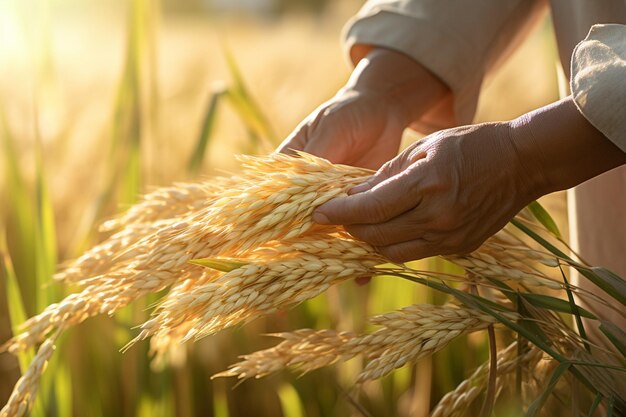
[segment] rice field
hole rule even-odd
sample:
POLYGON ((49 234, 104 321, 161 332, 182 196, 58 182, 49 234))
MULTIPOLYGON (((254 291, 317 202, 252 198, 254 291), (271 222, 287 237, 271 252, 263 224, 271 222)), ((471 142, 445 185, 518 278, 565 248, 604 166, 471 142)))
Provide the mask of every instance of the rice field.
MULTIPOLYGON (((0 404, 7 404, 16 383, 21 396, 12 396, 14 407, 7 415, 17 415, 32 404, 31 416, 347 416, 448 416, 467 407, 467 415, 480 415, 496 395, 494 415, 548 415, 579 408, 585 416, 620 410, 619 383, 608 384, 625 362, 610 362, 615 369, 593 368, 578 322, 583 313, 573 307, 558 267, 575 264, 541 244, 543 238, 563 250, 555 231, 567 240, 567 220, 563 194, 541 200, 552 218, 537 205, 521 215, 518 222, 471 256, 421 261, 394 267, 368 247, 337 230, 318 230, 309 222, 312 209, 370 173, 313 159, 300 161, 264 158, 303 117, 340 87, 350 72, 338 42, 341 26, 360 6, 355 0, 332 3, 320 14, 296 12, 272 16, 218 12, 210 14, 180 12, 167 2, 161 4, 145 0, 97 2, 87 6, 75 1, 6 1, 0 4, 0 183, 3 201, 0 226, 0 345, 18 355, 0 354, 0 404), (493 288, 493 279, 529 293, 527 311, 519 311, 509 291, 493 288), (561 344, 549 354, 525 342, 538 336, 527 328, 561 344), (464 270, 485 280, 468 286, 459 280, 464 270), (519 249, 511 259, 496 259, 503 247, 519 249), (537 402, 536 414, 521 409, 520 399, 537 402), (360 287, 352 278, 363 275, 374 276, 370 284, 360 287), (238 163, 236 154, 261 155, 238 163), (499 314, 488 301, 508 307, 499 314), (330 178, 338 187, 318 188, 330 178), (532 263, 536 269, 525 271, 519 263, 532 263), (573 354, 588 367, 572 364, 573 354), (530 318, 546 326, 533 329, 530 318)), ((509 119, 558 97, 554 64, 556 55, 547 19, 486 87, 476 116, 479 121, 509 119)), ((417 136, 408 132, 406 144, 417 136)))

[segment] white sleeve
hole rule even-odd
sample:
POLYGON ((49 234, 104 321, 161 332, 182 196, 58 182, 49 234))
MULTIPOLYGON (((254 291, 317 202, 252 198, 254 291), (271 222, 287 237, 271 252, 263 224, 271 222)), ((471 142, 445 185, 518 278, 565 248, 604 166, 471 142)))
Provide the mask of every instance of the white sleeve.
POLYGON ((624 152, 626 152, 626 25, 608 24, 606 25, 594 25, 586 38, 576 46, 572 55, 571 74, 571 89, 573 98, 578 108, 586 119, 624 152))
POLYGON ((453 92, 453 101, 448 104, 448 108, 440 108, 428 117, 428 123, 423 123, 420 130, 427 132, 460 124, 471 123, 475 113, 479 92, 484 78, 501 63, 541 14, 546 2, 542 0, 369 0, 348 23, 344 31, 344 47, 347 55, 356 43, 382 47, 399 51, 413 58, 446 83, 453 92))

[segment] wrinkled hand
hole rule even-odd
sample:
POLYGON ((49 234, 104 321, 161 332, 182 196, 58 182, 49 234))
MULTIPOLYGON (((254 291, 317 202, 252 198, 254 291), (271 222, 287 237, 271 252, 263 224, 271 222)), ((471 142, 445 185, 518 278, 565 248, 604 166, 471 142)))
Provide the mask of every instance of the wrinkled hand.
POLYGON ((345 86, 332 98, 311 113, 279 147, 277 151, 287 153, 297 149, 328 159, 332 162, 374 169, 378 168, 397 154, 403 130, 430 109, 451 96, 447 86, 417 61, 399 52, 382 48, 372 48, 361 45, 355 53, 354 60, 357 64, 345 86))
POLYGON ((375 246, 379 252, 396 262, 415 260, 435 255, 465 253, 475 250, 490 236, 499 230, 524 206, 540 195, 529 162, 519 157, 511 137, 511 126, 505 123, 490 123, 446 130, 430 135, 412 146, 385 165, 365 183, 354 188, 349 196, 335 199, 319 207, 314 214, 314 220, 323 224, 342 224, 354 236, 375 246))
POLYGON ((396 155, 398 151, 403 130, 408 124, 395 103, 382 95, 371 91, 359 91, 349 88, 343 88, 332 98, 313 111, 278 148, 278 152, 289 152, 295 150, 301 150, 327 159, 331 162, 376 169, 396 155))

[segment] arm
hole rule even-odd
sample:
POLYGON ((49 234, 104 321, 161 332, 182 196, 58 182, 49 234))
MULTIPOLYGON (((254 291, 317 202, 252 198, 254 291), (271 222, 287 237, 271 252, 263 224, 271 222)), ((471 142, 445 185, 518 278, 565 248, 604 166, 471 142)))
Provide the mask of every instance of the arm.
POLYGON ((404 261, 442 254, 462 253, 474 250, 488 237, 505 225, 520 209, 543 194, 568 188, 625 163, 626 155, 587 121, 570 97, 506 123, 490 123, 447 130, 432 135, 408 149, 386 165, 366 183, 354 189, 351 196, 336 199, 320 207, 313 218, 320 223, 344 224, 350 233, 376 246, 379 251, 396 261, 404 261))
POLYGON ((404 128, 409 125, 423 132, 470 122, 473 116, 481 83, 485 75, 494 70, 513 48, 544 9, 545 0, 484 0, 441 2, 429 0, 369 0, 345 30, 344 46, 349 58, 356 67, 349 81, 335 96, 312 112, 279 147, 278 151, 301 150, 329 159, 333 162, 376 168, 396 155, 404 128))

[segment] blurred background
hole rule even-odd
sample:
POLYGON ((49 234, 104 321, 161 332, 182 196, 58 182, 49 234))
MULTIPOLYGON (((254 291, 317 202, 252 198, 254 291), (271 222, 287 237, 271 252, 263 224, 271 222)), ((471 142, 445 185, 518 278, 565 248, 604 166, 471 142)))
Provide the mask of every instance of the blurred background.
MULTIPOLYGON (((363 3, 355 0, 89 0, 0 0, 0 228, 0 343, 8 339, 17 324, 73 290, 49 281, 58 263, 76 256, 105 237, 97 232, 97 225, 136 202, 141 193, 177 181, 192 181, 236 169, 235 153, 268 153, 315 107, 333 95, 349 76, 350 68, 340 45, 341 28, 363 3)), ((367 317, 417 302, 438 302, 437 296, 412 284, 379 277, 366 287, 349 282, 291 311, 256 321, 172 352, 170 364, 151 368, 145 342, 122 354, 118 350, 137 333, 131 328, 143 322, 155 298, 130 307, 115 316, 90 319, 63 337, 43 379, 33 416, 360 416, 421 416, 488 357, 483 337, 461 338, 433 357, 397 371, 385 379, 358 387, 352 384, 361 365, 357 360, 302 376, 286 373, 258 381, 210 380, 210 376, 236 361, 237 356, 273 345, 275 341, 260 334, 308 327, 363 331, 367 317)), ((556 52, 548 15, 484 89, 476 120, 507 120, 557 99, 556 52)), ((5 403, 20 373, 18 360, 7 354, 0 354, 0 405, 5 403)), ((558 221, 562 230, 567 230, 563 194, 549 196, 544 203, 558 221)), ((424 268, 450 268, 437 260, 424 260, 424 268)), ((406 143, 420 136, 408 133, 406 143)))

